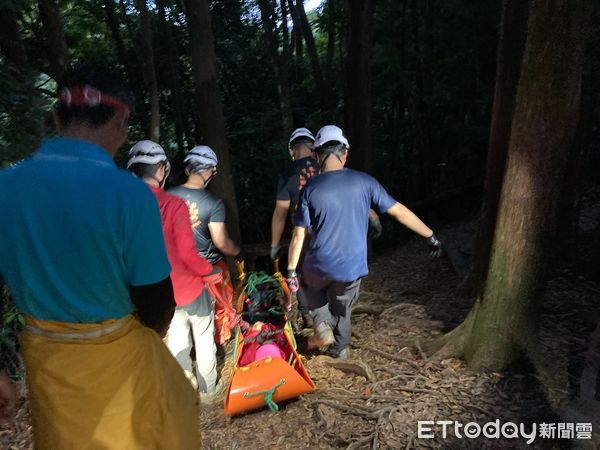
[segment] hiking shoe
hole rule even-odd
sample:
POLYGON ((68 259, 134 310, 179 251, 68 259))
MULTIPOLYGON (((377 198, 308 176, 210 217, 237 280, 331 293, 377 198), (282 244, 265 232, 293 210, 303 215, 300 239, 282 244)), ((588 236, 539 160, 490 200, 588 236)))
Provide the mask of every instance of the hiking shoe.
POLYGON ((194 390, 198 390, 198 383, 196 378, 194 374, 191 372, 187 370, 184 370, 184 373, 186 377, 194 389, 194 390))
POLYGON ((341 350, 332 349, 330 348, 325 354, 330 357, 338 359, 346 359, 350 358, 350 349, 351 348, 347 347, 341 350))
POLYGON ((334 343, 335 339, 333 332, 331 328, 327 322, 323 322, 315 328, 313 333, 308 339, 308 347, 309 349, 313 348, 326 347, 334 343))
POLYGON ((199 392, 200 400, 202 405, 209 405, 214 404, 220 401, 224 400, 226 392, 227 387, 221 378, 218 382, 214 390, 208 393, 199 392))

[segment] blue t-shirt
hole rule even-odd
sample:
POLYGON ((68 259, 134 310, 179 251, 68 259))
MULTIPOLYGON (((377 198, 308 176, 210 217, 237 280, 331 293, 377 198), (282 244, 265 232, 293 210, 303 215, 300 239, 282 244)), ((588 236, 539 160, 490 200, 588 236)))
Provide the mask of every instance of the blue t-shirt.
POLYGON ((293 225, 310 229, 310 242, 301 270, 329 280, 340 281, 353 281, 368 274, 367 257, 367 239, 369 210, 373 208, 379 213, 387 212, 396 202, 374 178, 367 174, 349 169, 324 172, 310 180, 301 192, 298 206, 293 225))
POLYGON ((0 274, 13 294, 19 311, 38 319, 80 323, 90 323, 123 317, 134 310, 127 287, 151 284, 164 280, 170 273, 164 242, 158 204, 149 187, 126 171, 119 169, 106 151, 91 143, 81 140, 61 138, 47 141, 36 154, 15 167, 0 172, 0 274))

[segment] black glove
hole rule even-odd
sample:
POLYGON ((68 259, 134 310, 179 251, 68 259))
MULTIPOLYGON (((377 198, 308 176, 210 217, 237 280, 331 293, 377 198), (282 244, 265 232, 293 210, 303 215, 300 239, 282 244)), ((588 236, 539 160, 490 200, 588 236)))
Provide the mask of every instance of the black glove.
POLYGON ((431 234, 433 235, 427 238, 426 237, 428 247, 429 249, 430 257, 434 258, 438 258, 442 255, 443 249, 441 241, 439 241, 435 235, 436 234, 431 234))
POLYGON ((240 250, 238 254, 234 257, 237 262, 244 262, 246 258, 246 255, 243 249, 240 246, 240 250))
POLYGON ((379 218, 378 217, 373 220, 369 222, 369 227, 368 236, 374 238, 372 239, 377 239, 382 235, 383 229, 382 225, 379 218))

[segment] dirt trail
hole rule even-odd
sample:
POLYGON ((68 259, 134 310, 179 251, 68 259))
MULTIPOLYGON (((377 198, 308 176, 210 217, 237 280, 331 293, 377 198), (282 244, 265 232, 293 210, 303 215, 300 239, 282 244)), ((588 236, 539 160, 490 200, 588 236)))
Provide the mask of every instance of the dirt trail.
MULTIPOLYGON (((521 439, 504 440, 460 439, 454 437, 425 440, 416 438, 417 420, 453 420, 483 424, 497 419, 519 423, 562 422, 555 414, 576 395, 588 338, 598 319, 598 284, 582 279, 565 268, 553 266, 546 296, 542 321, 542 336, 548 359, 553 362, 561 389, 547 390, 534 375, 478 374, 467 371, 461 361, 452 358, 429 360, 412 346, 416 337, 434 337, 460 323, 470 308, 472 301, 459 298, 455 293, 459 280, 446 260, 431 261, 421 240, 413 239, 395 251, 375 256, 370 263, 370 275, 364 280, 362 294, 353 317, 354 328, 351 361, 339 366, 324 356, 307 355, 305 363, 317 386, 316 392, 282 405, 281 412, 261 411, 233 418, 225 417, 220 407, 207 408, 202 412, 203 447, 207 449, 381 448, 558 448, 566 445, 567 441, 539 439, 530 447, 521 439)), ((25 406, 22 406, 16 428, 0 424, 0 448, 30 448, 30 433, 25 406)), ((442 238, 464 241, 473 231, 473 223, 444 229, 442 238)), ((595 433, 596 447, 600 442, 600 437, 595 433)), ((598 422, 593 428, 596 433, 600 431, 598 422)))

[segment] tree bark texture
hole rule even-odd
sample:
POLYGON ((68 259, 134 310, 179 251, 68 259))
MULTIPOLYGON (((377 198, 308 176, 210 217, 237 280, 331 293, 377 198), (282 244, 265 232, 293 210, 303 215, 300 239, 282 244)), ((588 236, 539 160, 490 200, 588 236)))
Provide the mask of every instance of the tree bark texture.
POLYGON ((152 40, 152 26, 147 6, 146 0, 136 0, 135 3, 140 15, 140 39, 143 56, 143 71, 145 83, 149 92, 150 102, 150 114, 147 135, 150 140, 157 142, 160 140, 160 101, 154 61, 154 56, 152 40))
POLYGON ((348 0, 350 24, 348 29, 347 44, 347 78, 346 101, 347 135, 350 144, 349 163, 350 167, 368 172, 372 171, 371 152, 371 97, 370 74, 370 26, 372 11, 372 5, 371 0, 348 0))
POLYGON ((48 53, 48 57, 50 64, 50 75, 56 80, 60 79, 67 65, 69 57, 59 6, 57 0, 39 0, 39 6, 40 16, 44 29, 46 49, 48 53))
POLYGON ((203 138, 203 142, 214 150, 218 156, 219 162, 219 173, 211 183, 211 188, 225 203, 227 210, 227 228, 232 238, 239 243, 241 236, 239 222, 239 216, 230 163, 230 158, 221 95, 218 88, 217 77, 216 57, 208 1, 204 0, 185 0, 186 12, 189 31, 192 62, 192 72, 195 83, 195 97, 199 118, 199 128, 203 138))
POLYGON ((531 7, 526 45, 511 130, 505 174, 499 204, 499 211, 488 273, 484 291, 467 320, 472 322, 463 328, 470 331, 464 338, 464 355, 472 369, 501 370, 525 355, 535 362, 538 337, 540 300, 544 285, 544 268, 545 254, 555 225, 558 200, 567 157, 572 145, 580 110, 581 76, 591 8, 591 0, 582 0, 575 3, 565 0, 534 0, 531 7))
POLYGON ((512 122, 527 33, 527 28, 530 0, 504 0, 498 48, 496 72, 496 81, 488 150, 482 205, 471 270, 463 286, 464 293, 468 296, 479 296, 483 290, 489 266, 490 255, 496 224, 501 189, 504 175, 512 122))

